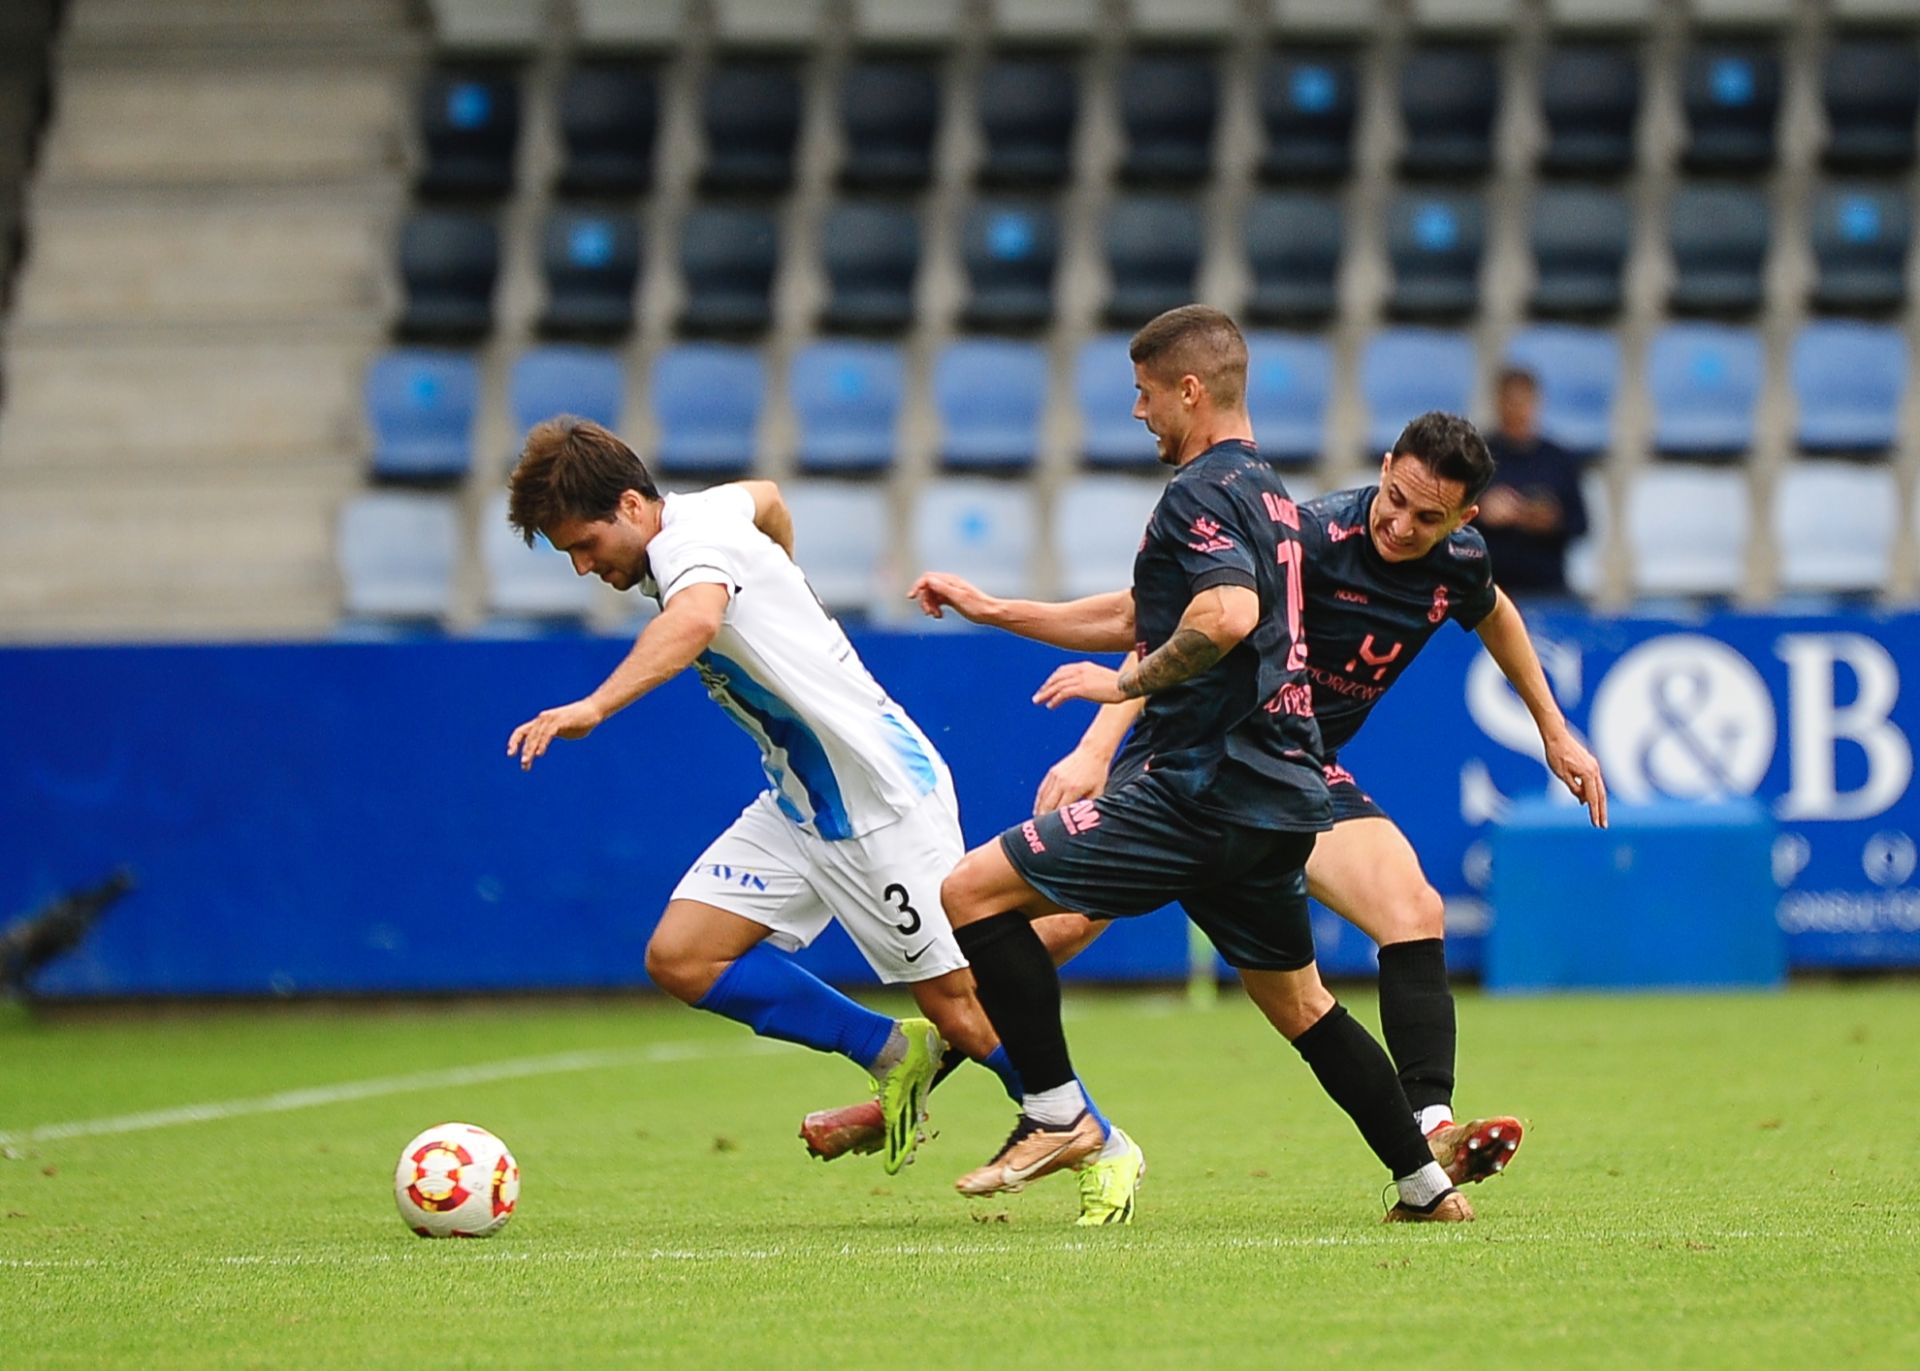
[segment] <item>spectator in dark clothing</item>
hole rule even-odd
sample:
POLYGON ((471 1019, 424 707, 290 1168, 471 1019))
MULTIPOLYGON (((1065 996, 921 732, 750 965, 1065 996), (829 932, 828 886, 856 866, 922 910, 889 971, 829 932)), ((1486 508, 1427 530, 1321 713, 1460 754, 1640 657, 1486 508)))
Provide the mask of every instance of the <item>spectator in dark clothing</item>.
POLYGON ((1588 517, 1580 484, 1580 463, 1566 450, 1540 435, 1538 428, 1539 387, 1533 372, 1510 366, 1500 373, 1497 384, 1498 428, 1486 437, 1497 466, 1494 482, 1480 499, 1480 511, 1474 522, 1486 540, 1496 583, 1516 598, 1548 598, 1569 596, 1565 568, 1567 547, 1588 531, 1588 517))

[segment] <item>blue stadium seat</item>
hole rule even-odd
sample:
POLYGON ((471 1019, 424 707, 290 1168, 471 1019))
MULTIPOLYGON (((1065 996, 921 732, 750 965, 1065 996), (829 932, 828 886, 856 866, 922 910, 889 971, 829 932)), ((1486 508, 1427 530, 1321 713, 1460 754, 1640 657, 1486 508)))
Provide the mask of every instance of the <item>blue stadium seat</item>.
POLYGON ((1082 427, 1081 451, 1087 462, 1096 466, 1153 467, 1159 462, 1155 440, 1140 421, 1131 418, 1136 398, 1133 367, 1129 354, 1130 334, 1109 332, 1089 340, 1081 347, 1075 362, 1075 396, 1082 427))
POLYGON ((534 348, 522 354, 513 365, 509 381, 509 409, 518 435, 523 435, 536 424, 566 413, 587 419, 616 432, 621 428, 625 394, 625 375, 620 355, 612 351, 578 346, 558 345, 534 348))
POLYGON ((895 525, 885 489, 876 484, 816 480, 782 482, 782 493, 793 520, 796 558, 818 598, 833 613, 868 614, 895 596, 886 574, 895 525))
POLYGON ((1631 553, 1633 588, 1637 594, 1657 596, 1727 596, 1745 585, 1747 549, 1752 531, 1752 507, 1746 471, 1678 462, 1644 466, 1630 475, 1622 522, 1631 553))
POLYGON ((1802 329, 1792 345, 1790 372, 1798 410, 1797 444, 1808 452, 1878 453, 1898 444, 1900 415, 1910 369, 1910 350, 1904 330, 1897 326, 1836 321, 1812 322, 1802 329))
POLYGON ((1150 515, 1165 488, 1164 481, 1142 477, 1085 475, 1076 477, 1061 489, 1053 507, 1052 538, 1062 597, 1077 598, 1131 587, 1134 561, 1150 515))
POLYGON ((1353 132, 1356 114, 1356 60, 1351 49, 1289 46, 1283 54, 1266 60, 1260 72, 1259 97, 1264 142, 1258 171, 1268 181, 1340 180, 1351 171, 1353 132))
POLYGON ((753 468, 758 447, 758 430, 766 385, 765 369, 757 349, 721 343, 692 343, 666 348, 655 358, 648 393, 659 435, 656 459, 663 472, 739 473, 753 468))
POLYGON ((1071 140, 1078 117, 1079 93, 1073 70, 1065 61, 1040 56, 992 60, 983 72, 977 94, 985 148, 979 177, 987 185, 1052 187, 1063 184, 1071 175, 1071 140))
POLYGON ((945 465, 955 468, 1025 469, 1034 463, 1041 441, 1041 424, 1047 400, 1049 369, 1046 351, 1037 344, 1007 340, 972 339, 953 342, 940 353, 933 367, 933 395, 942 430, 940 457, 945 465))
POLYGON ((1532 210, 1530 241, 1536 264, 1536 280, 1529 307, 1534 314, 1549 317, 1594 318, 1616 315, 1622 306, 1622 275, 1630 244, 1631 213, 1622 192, 1583 186, 1546 186, 1536 195, 1532 210))
POLYGON ((1661 453, 1702 456, 1742 456, 1753 444, 1756 407, 1763 374, 1762 343, 1755 331, 1718 324, 1684 323, 1665 326, 1655 335, 1646 358, 1646 380, 1655 415, 1654 445, 1661 453))
POLYGON ((1259 323, 1317 323, 1331 318, 1337 307, 1338 272, 1344 239, 1343 215, 1337 199, 1308 192, 1274 192, 1256 196, 1245 212, 1245 244, 1254 285, 1243 312, 1248 321, 1259 323))
POLYGON ((1400 167, 1408 175, 1461 178, 1482 176, 1491 169, 1493 157, 1492 132, 1500 92, 1500 73, 1491 48, 1468 45, 1441 45, 1413 50, 1399 73, 1400 109, 1405 132, 1400 167))
POLYGON ((1772 501, 1774 539, 1781 590, 1793 593, 1874 593, 1887 588, 1900 521, 1900 504, 1896 475, 1889 467, 1827 460, 1790 462, 1779 474, 1772 501))
POLYGON ((700 186, 707 191, 775 194, 791 188, 801 112, 801 94, 797 67, 789 61, 736 59, 722 62, 709 75, 702 104, 707 153, 700 186))
POLYGON ((955 572, 994 596, 1027 596, 1033 593, 1033 560, 1039 542, 1034 497, 1024 483, 1005 483, 979 478, 942 478, 922 487, 911 519, 915 569, 955 572))
POLYGON ((559 186, 562 193, 572 195, 630 195, 652 188, 654 148, 659 121, 659 77, 654 70, 629 63, 593 63, 580 64, 564 76, 558 103, 564 162, 559 186))
POLYGON ((898 346, 878 342, 822 341, 805 346, 794 359, 789 388, 799 427, 798 461, 803 471, 881 470, 892 463, 896 447, 895 431, 905 384, 904 358, 898 346))
POLYGON ((468 341, 485 333, 492 325, 492 296, 499 269, 499 240, 496 226, 489 217, 455 211, 427 210, 411 214, 401 229, 399 264, 405 303, 396 329, 403 337, 468 341))
POLYGON ((835 204, 826 215, 821 234, 823 258, 830 291, 822 322, 827 329, 859 331, 899 331, 907 327, 914 314, 914 287, 920 259, 919 225, 913 210, 905 205, 864 202, 835 204))
POLYGON ((452 609, 454 578, 459 546, 458 513, 454 496, 375 490, 358 494, 343 505, 336 531, 335 555, 343 586, 343 606, 347 615, 375 619, 427 623, 442 621, 452 609))
POLYGON ((1623 174, 1633 165, 1634 131, 1640 99, 1640 68, 1633 49, 1624 43, 1596 43, 1558 47, 1548 56, 1541 70, 1540 91, 1549 137, 1539 165, 1548 174, 1607 176, 1623 174))
POLYGON ((1901 172, 1913 166, 1916 153, 1915 124, 1920 112, 1920 54, 1910 34, 1902 37, 1838 38, 1828 50, 1822 84, 1829 134, 1822 161, 1831 169, 1848 172, 1901 172))
POLYGON ((1812 208, 1812 241, 1818 276, 1811 300, 1816 309, 1838 313, 1880 313, 1904 308, 1907 297, 1906 273, 1912 232, 1912 209, 1907 196, 1901 188, 1857 183, 1827 187, 1816 196, 1812 208))
POLYGON ((1361 390, 1367 414, 1366 441, 1370 456, 1388 451, 1406 424, 1423 413, 1437 410, 1464 416, 1470 411, 1476 376, 1476 361, 1472 343, 1465 334, 1418 328, 1390 328, 1377 331, 1366 342, 1361 361, 1361 390))
POLYGON ((1778 54, 1770 46, 1749 42, 1704 43, 1686 55, 1682 91, 1690 134, 1682 162, 1688 171, 1749 173, 1767 170, 1775 159, 1775 127, 1781 95, 1781 66, 1778 54))
POLYGON ((512 77, 477 69, 448 69, 429 73, 418 95, 419 118, 426 159, 416 184, 423 195, 495 197, 508 193, 513 183, 513 162, 520 129, 519 85, 512 77))
POLYGON ((1000 199, 979 201, 968 211, 963 228, 963 258, 970 290, 961 316, 966 326, 987 329, 1033 329, 1045 326, 1053 315, 1053 285, 1059 249, 1059 230, 1054 210, 1043 202, 1000 199))
POLYGON ((1325 449, 1325 422, 1332 389, 1333 360, 1331 347, 1323 338, 1268 331, 1250 331, 1246 336, 1249 353, 1247 407, 1259 449, 1270 461, 1283 464, 1311 464, 1325 449))
POLYGON ((366 417, 372 436, 371 470, 376 477, 395 479, 456 479, 465 475, 471 464, 472 431, 479 397, 479 375, 476 360, 468 355, 420 349, 398 349, 378 357, 369 368, 365 382, 366 417))
POLYGON ((1218 117, 1221 74, 1215 59, 1196 55, 1140 56, 1129 61, 1119 77, 1119 102, 1126 149, 1119 173, 1126 181, 1189 184, 1205 181, 1212 174, 1214 133, 1218 117))
POLYGON ((1203 228, 1198 203, 1169 196, 1122 196, 1109 208, 1103 230, 1104 253, 1112 285, 1104 315, 1109 324, 1138 326, 1162 311, 1194 301, 1203 241, 1203 228))
POLYGON ((687 290, 682 326, 687 332, 721 334, 757 333, 766 329, 772 320, 771 289, 778 256, 777 229, 772 215, 761 210, 729 206, 708 206, 691 209, 682 226, 680 263, 687 290))
POLYGON ((491 615, 545 621, 584 619, 593 609, 599 583, 594 577, 576 575, 570 559, 558 552, 541 536, 529 547, 507 521, 508 493, 502 490, 489 498, 479 528, 479 542, 485 578, 484 604, 491 615))
POLYGON ((626 334, 633 325, 641 256, 639 225, 632 215, 609 211, 560 209, 549 216, 543 236, 542 263, 549 297, 539 325, 548 335, 611 337, 626 334))
POLYGON ((1670 209, 1670 243, 1676 271, 1670 303, 1675 313, 1743 315, 1758 311, 1763 299, 1763 273, 1770 235, 1770 218, 1765 195, 1757 188, 1723 185, 1687 185, 1676 191, 1670 209))
POLYGON ((839 174, 843 183, 857 189, 924 189, 932 180, 934 140, 940 113, 940 90, 935 70, 930 61, 901 58, 858 62, 849 70, 840 91, 839 105, 847 152, 839 174))
POLYGON ((1620 380, 1621 356, 1619 341, 1612 331, 1560 325, 1544 325, 1519 330, 1508 343, 1507 360, 1533 372, 1540 383, 1540 426, 1545 436, 1580 456, 1603 453, 1611 443, 1611 415, 1620 380))
POLYGON ((1480 196, 1470 193, 1410 192, 1397 195, 1388 209, 1388 249, 1395 277, 1388 310, 1398 318, 1452 320, 1474 313, 1479 301, 1479 272, 1485 234, 1484 211, 1480 196))

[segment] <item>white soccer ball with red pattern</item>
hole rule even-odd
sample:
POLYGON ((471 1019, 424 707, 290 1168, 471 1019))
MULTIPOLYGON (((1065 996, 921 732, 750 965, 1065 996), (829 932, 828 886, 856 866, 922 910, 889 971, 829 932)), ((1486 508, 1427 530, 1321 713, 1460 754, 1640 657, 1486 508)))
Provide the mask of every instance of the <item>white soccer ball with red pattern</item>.
POLYGON ((520 1178, 517 1162, 501 1140, 483 1128, 453 1121, 424 1131, 405 1146, 396 1168, 394 1194, 402 1221, 420 1237, 483 1238, 500 1230, 511 1219, 518 1197, 520 1178))

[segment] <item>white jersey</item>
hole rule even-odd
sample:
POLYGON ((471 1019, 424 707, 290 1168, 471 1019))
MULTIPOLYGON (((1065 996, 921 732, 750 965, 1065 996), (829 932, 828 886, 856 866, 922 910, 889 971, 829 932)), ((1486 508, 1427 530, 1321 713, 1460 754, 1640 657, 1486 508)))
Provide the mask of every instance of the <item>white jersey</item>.
POLYGON ((666 495, 658 534, 650 541, 641 589, 664 605, 693 584, 724 584, 730 593, 721 629, 695 665, 710 695, 758 743, 772 793, 787 818, 831 841, 861 836, 897 821, 948 777, 946 765, 932 744, 868 672, 838 624, 825 612, 799 568, 753 523, 753 498, 739 486, 721 486, 704 492, 666 495))

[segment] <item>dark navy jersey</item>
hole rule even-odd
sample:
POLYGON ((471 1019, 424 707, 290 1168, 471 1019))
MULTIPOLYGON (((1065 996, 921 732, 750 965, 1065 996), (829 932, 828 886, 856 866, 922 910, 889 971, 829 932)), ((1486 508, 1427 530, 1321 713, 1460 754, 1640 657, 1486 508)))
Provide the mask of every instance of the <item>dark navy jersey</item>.
POLYGON ((1496 594, 1486 544, 1478 530, 1464 525, 1415 562, 1390 563, 1380 556, 1366 530, 1377 486, 1334 492, 1300 506, 1300 536, 1304 547, 1308 674, 1325 754, 1331 758, 1358 730, 1375 703, 1386 693, 1443 622, 1451 620, 1473 630, 1494 607, 1496 594))
POLYGON ((1303 604, 1300 514, 1279 478, 1249 443, 1230 441, 1210 448, 1174 474, 1150 518, 1133 570, 1136 635, 1143 656, 1169 640, 1195 596, 1215 586, 1240 586, 1256 591, 1260 612, 1255 630, 1206 672, 1149 696, 1142 716, 1117 765, 1124 774, 1145 766, 1196 809, 1246 827, 1299 831, 1324 830, 1331 821, 1301 637, 1303 604))

